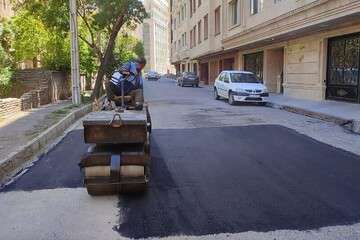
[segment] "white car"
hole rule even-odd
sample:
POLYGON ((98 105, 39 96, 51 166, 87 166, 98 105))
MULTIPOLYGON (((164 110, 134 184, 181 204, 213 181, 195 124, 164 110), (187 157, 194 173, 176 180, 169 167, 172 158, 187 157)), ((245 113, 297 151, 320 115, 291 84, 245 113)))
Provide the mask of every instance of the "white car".
POLYGON ((219 75, 215 81, 214 88, 214 93, 215 99, 219 99, 221 97, 228 99, 229 104, 233 105, 237 102, 255 102, 265 104, 269 95, 267 88, 265 86, 260 79, 257 78, 256 75, 250 72, 242 71, 222 71, 219 75))

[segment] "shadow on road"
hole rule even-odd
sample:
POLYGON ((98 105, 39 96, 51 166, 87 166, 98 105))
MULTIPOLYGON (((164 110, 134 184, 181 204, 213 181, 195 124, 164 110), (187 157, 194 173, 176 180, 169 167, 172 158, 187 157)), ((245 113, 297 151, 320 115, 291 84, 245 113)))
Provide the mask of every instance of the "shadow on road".
POLYGON ((114 228, 123 236, 134 238, 161 237, 179 235, 203 235, 221 233, 233 233, 249 231, 267 231, 281 229, 293 229, 302 230, 334 225, 350 224, 360 220, 360 157, 316 141, 287 128, 273 125, 213 128, 166 130, 154 130, 152 137, 152 177, 147 194, 135 196, 121 196, 119 204, 121 217, 119 226, 114 228))

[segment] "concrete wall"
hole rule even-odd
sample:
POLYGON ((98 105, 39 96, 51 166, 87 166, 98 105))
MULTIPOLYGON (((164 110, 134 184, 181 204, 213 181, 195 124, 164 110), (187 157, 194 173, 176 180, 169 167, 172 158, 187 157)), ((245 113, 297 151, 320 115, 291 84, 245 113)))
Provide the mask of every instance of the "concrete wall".
POLYGON ((308 37, 288 42, 287 46, 285 49, 285 58, 286 60, 285 71, 284 94, 289 96, 302 98, 319 100, 323 99, 322 84, 320 80, 320 55, 322 54, 321 47, 320 38, 316 37, 308 37))
POLYGON ((266 51, 265 50, 264 57, 264 69, 264 77, 265 83, 269 91, 275 93, 280 93, 281 76, 283 72, 284 68, 284 49, 282 48, 278 48, 276 49, 270 49, 266 51))

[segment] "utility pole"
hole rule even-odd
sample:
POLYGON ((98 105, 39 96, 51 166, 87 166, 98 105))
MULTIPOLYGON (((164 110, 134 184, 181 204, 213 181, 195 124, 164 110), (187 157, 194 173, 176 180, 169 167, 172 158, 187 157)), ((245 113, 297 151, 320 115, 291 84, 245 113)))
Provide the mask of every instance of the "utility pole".
POLYGON ((70 2, 70 20, 71 42, 71 70, 72 92, 72 100, 73 104, 80 104, 81 102, 80 87, 80 82, 79 61, 79 56, 78 37, 77 16, 76 4, 76 0, 69 0, 70 2))

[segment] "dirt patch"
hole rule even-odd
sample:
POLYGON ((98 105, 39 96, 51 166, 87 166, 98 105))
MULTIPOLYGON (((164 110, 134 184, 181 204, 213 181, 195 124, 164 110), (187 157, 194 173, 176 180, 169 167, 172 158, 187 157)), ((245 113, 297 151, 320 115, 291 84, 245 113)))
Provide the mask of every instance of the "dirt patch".
POLYGON ((71 112, 75 109, 79 109, 80 105, 71 105, 54 111, 49 114, 32 129, 28 131, 26 131, 25 135, 29 140, 34 138, 38 136, 39 134, 43 132, 48 128, 54 125, 71 112))

